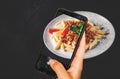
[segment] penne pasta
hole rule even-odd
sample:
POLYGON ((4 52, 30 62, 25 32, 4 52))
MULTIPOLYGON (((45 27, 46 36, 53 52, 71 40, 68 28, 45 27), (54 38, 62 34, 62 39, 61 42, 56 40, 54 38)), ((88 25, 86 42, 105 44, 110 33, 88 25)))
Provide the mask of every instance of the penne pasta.
POLYGON ((73 48, 71 47, 66 47, 65 50, 67 50, 73 52, 73 48))
POLYGON ((104 32, 100 30, 98 30, 97 33, 101 35, 105 35, 106 32, 104 32))
POLYGON ((56 50, 60 49, 61 44, 62 44, 61 40, 60 39, 57 43, 56 47, 55 48, 56 50))
POLYGON ((65 51, 65 47, 63 42, 61 45, 61 49, 65 51))
MULTIPOLYGON (((78 38, 76 34, 76 36, 71 36, 74 35, 75 35, 73 31, 71 32, 69 27, 74 25, 79 26, 81 22, 82 24, 83 22, 83 21, 75 19, 69 18, 71 19, 68 19, 64 21, 62 20, 58 22, 55 24, 55 29, 56 27, 57 31, 52 33, 52 37, 51 35, 52 41, 53 39, 56 44, 55 49, 57 50, 62 49, 64 51, 69 51, 73 52, 76 45, 76 42, 78 38), (68 30, 68 32, 65 31, 68 30), (68 34, 63 34, 66 33, 68 34), (67 26, 67 30, 66 28, 67 26)), ((97 42, 103 39, 104 36, 105 38, 106 32, 103 31, 101 27, 102 26, 95 25, 90 21, 88 21, 86 31, 85 29, 86 35, 86 44, 85 49, 86 51, 91 49, 97 45, 99 43, 97 42)))
POLYGON ((101 40, 105 37, 106 33, 106 32, 102 31, 102 28, 99 26, 95 26, 92 22, 88 21, 88 25, 86 29, 86 45, 85 49, 88 50, 92 49, 94 47, 99 43, 97 42, 101 40))
POLYGON ((94 40, 94 41, 89 44, 89 49, 92 49, 97 43, 97 39, 94 40))

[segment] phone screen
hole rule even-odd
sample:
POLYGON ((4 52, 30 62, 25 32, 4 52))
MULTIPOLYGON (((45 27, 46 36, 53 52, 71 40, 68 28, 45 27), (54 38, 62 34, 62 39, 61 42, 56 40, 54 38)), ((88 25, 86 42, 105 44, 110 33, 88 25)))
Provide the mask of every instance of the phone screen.
POLYGON ((53 76, 55 76, 55 74, 52 70, 49 65, 49 64, 48 60, 52 58, 57 60, 60 61, 64 65, 66 69, 68 69, 71 63, 78 48, 78 46, 80 42, 82 36, 85 29, 85 24, 87 23, 87 19, 86 17, 75 13, 64 9, 60 9, 58 10, 56 16, 58 13, 62 13, 61 14, 52 20, 45 28, 43 35, 43 45, 41 49, 40 56, 37 61, 36 66, 37 70, 38 70, 42 72, 44 72, 53 76))

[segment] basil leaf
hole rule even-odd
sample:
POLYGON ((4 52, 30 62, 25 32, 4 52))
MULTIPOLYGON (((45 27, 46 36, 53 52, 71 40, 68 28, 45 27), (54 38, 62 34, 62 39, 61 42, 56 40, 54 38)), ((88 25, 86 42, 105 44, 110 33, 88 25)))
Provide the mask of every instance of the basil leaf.
POLYGON ((85 24, 81 23, 80 22, 80 26, 83 26, 85 24))

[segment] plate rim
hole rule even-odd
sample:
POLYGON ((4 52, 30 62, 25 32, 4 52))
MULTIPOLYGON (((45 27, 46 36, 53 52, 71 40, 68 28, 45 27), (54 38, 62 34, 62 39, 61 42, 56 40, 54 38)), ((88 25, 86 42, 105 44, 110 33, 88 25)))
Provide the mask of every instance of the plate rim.
MULTIPOLYGON (((82 13, 83 12, 84 13, 85 12, 85 13, 91 13, 99 16, 108 21, 111 25, 113 29, 114 32, 114 37, 111 44, 108 46, 108 48, 105 49, 104 51, 102 51, 102 53, 100 53, 93 56, 86 57, 85 55, 84 59, 90 59, 90 58, 93 58, 97 56, 98 56, 104 53, 104 52, 106 52, 112 45, 114 43, 114 40, 115 40, 115 30, 113 24, 107 18, 101 15, 102 15, 94 12, 90 12, 90 11, 73 11, 77 13, 80 12, 82 13)), ((44 41, 45 46, 47 47, 48 50, 50 50, 52 54, 54 54, 63 58, 70 59, 70 58, 64 57, 60 55, 53 52, 53 50, 50 49, 46 44, 44 39, 46 38, 44 36, 45 35, 45 30, 47 30, 49 24, 52 22, 53 20, 56 19, 57 17, 51 20, 51 21, 49 21, 49 23, 46 26, 43 33, 43 41, 44 41)), ((90 19, 87 17, 88 19, 90 19)), ((85 53, 87 53, 86 51, 85 53)), ((61 16, 61 15, 60 15, 61 16)), ((85 54, 86 55, 86 54, 85 54)))

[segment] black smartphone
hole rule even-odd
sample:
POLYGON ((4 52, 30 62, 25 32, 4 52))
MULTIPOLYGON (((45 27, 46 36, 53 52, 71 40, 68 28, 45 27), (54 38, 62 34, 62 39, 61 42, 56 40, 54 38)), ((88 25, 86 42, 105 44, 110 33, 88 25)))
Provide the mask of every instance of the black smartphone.
POLYGON ((79 45, 81 39, 84 31, 85 31, 85 27, 88 20, 87 19, 85 16, 78 14, 72 11, 61 8, 59 8, 56 13, 54 18, 45 28, 43 35, 43 43, 41 44, 40 55, 37 61, 35 66, 37 70, 43 73, 50 75, 52 77, 56 77, 56 75, 49 65, 49 59, 55 59, 62 63, 65 67, 67 69, 69 68, 72 61, 75 55, 79 45))

